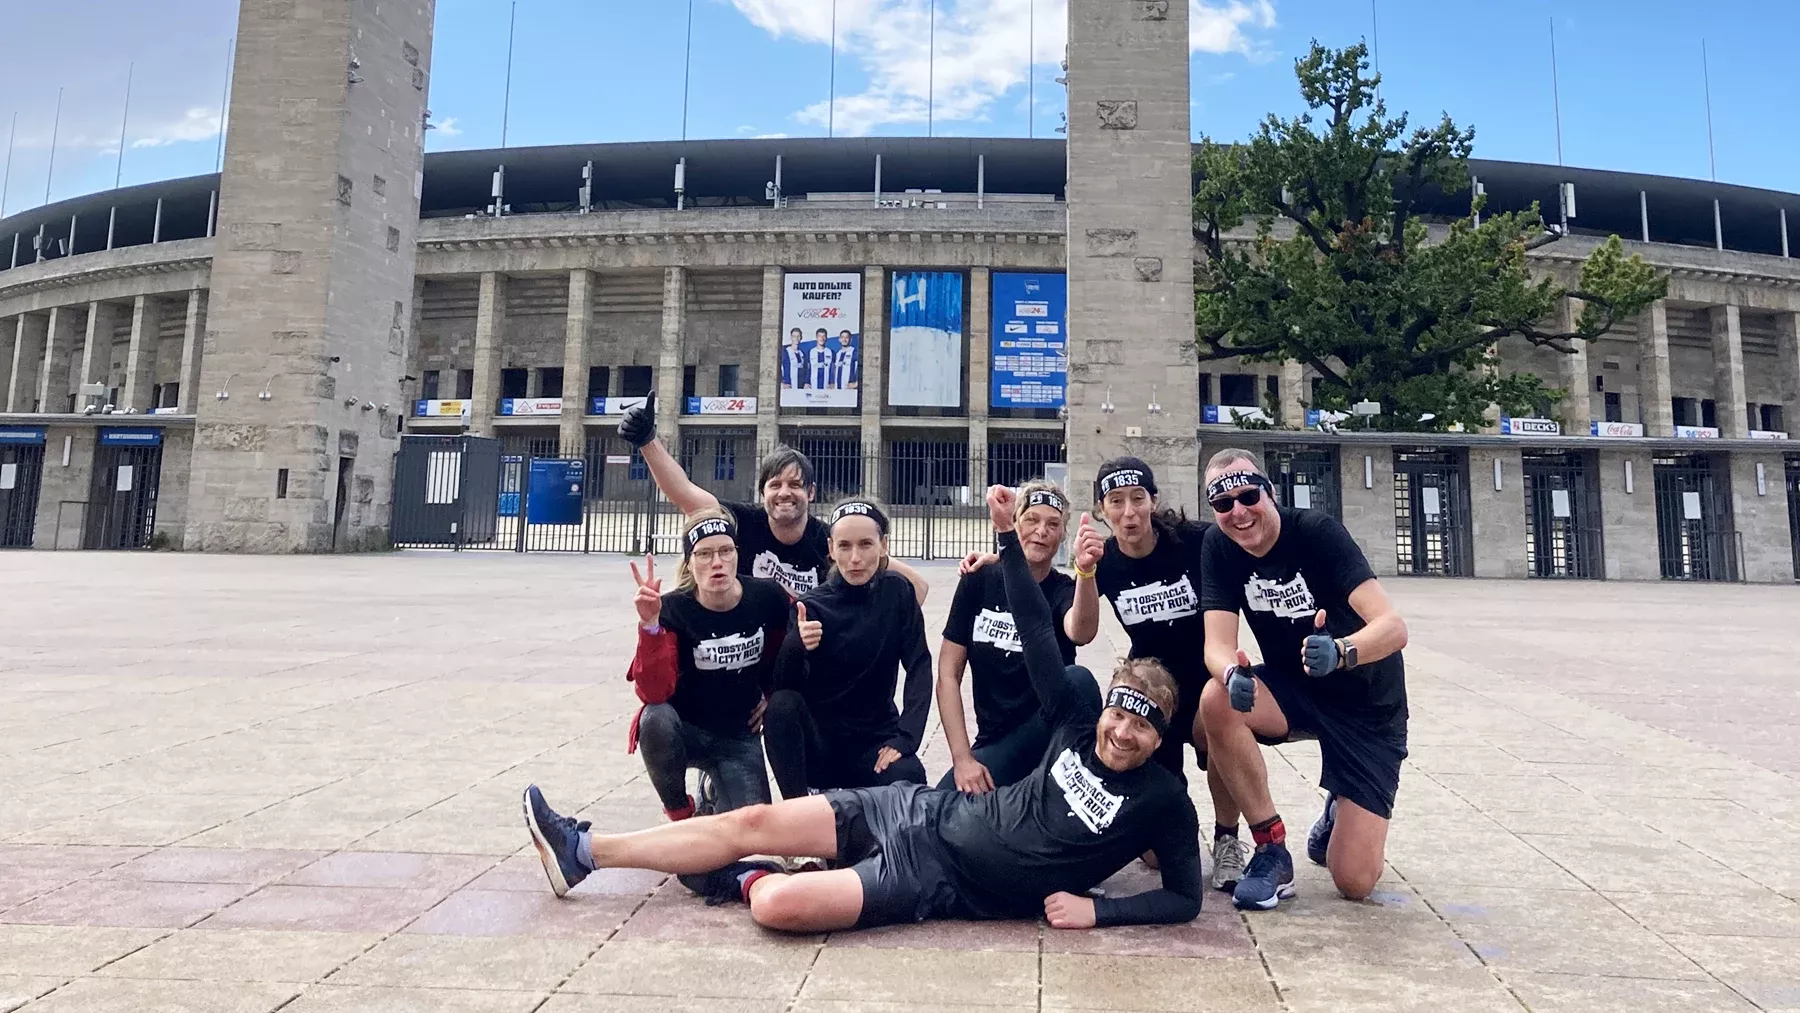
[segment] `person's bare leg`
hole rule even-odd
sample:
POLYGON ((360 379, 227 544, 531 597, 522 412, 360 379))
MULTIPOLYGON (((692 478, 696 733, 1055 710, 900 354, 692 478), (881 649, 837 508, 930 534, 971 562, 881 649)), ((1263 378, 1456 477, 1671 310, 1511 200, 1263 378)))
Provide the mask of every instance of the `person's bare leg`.
POLYGON ((1369 896, 1384 871, 1385 842, 1391 822, 1340 796, 1336 800, 1336 819, 1327 853, 1327 866, 1340 893, 1349 900, 1362 900, 1369 896))
POLYGON ((1253 709, 1247 714, 1232 709, 1225 685, 1217 680, 1210 680, 1202 691, 1200 714, 1208 745, 1210 786, 1212 772, 1217 771, 1232 803, 1253 826, 1273 818, 1277 814, 1268 789, 1266 766, 1257 739, 1258 734, 1271 738, 1284 737, 1288 729, 1287 719, 1273 697, 1259 681, 1253 709))
POLYGON ((794 874, 772 874, 756 879, 749 891, 750 912, 754 921, 768 929, 801 933, 842 930, 854 927, 860 916, 863 902, 863 890, 860 877, 854 868, 794 874))
POLYGON ((1203 714, 1197 707, 1190 733, 1192 742, 1206 757, 1206 771, 1208 788, 1213 804, 1216 826, 1237 827, 1242 814, 1222 776, 1210 760, 1208 741, 1203 714))
POLYGON ((592 834, 589 841, 595 868, 637 868, 677 874, 707 873, 754 854, 789 855, 829 859, 837 857, 836 821, 831 806, 823 796, 811 796, 764 805, 752 805, 720 815, 691 818, 640 831, 616 835, 592 834))

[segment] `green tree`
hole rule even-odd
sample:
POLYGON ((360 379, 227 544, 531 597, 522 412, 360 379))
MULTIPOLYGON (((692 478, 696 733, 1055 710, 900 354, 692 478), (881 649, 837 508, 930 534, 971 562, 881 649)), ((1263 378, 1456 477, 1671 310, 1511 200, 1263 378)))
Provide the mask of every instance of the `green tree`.
POLYGON ((1383 429, 1442 429, 1455 423, 1478 428, 1490 403, 1511 414, 1529 414, 1544 401, 1561 395, 1530 373, 1503 373, 1494 347, 1509 335, 1563 353, 1597 337, 1665 295, 1667 281, 1612 237, 1587 257, 1574 288, 1531 272, 1526 253, 1562 237, 1545 225, 1538 210, 1480 216, 1484 198, 1473 200, 1470 213, 1429 238, 1416 202, 1427 190, 1467 191, 1474 129, 1457 127, 1447 115, 1434 127, 1409 131, 1406 115, 1390 119, 1369 75, 1365 45, 1332 51, 1315 44, 1295 68, 1307 112, 1290 120, 1271 115, 1248 142, 1228 146, 1204 138, 1196 160, 1195 231, 1206 257, 1196 267, 1197 350, 1202 361, 1238 357, 1251 361, 1298 360, 1323 377, 1314 407, 1341 410, 1363 398, 1383 404, 1383 414, 1371 423, 1383 429), (1555 330, 1559 301, 1569 295, 1585 304, 1572 330, 1555 330), (1250 242, 1226 234, 1253 224, 1250 242))

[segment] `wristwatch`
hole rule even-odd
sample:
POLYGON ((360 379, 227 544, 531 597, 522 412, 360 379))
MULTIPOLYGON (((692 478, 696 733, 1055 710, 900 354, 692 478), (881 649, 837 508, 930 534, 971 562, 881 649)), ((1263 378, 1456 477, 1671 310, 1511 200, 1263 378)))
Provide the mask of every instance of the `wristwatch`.
POLYGON ((1336 641, 1339 654, 1339 669, 1349 669, 1357 667, 1358 661, 1358 654, 1357 647, 1346 638, 1336 641))

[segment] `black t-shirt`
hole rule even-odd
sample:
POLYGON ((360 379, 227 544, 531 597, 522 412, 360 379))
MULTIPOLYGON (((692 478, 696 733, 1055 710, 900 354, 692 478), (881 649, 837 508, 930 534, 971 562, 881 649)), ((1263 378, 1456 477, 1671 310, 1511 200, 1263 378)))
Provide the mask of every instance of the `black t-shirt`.
POLYGON ((732 514, 738 530, 738 567, 740 575, 776 580, 794 597, 801 596, 824 583, 830 565, 828 557, 829 534, 826 525, 815 517, 808 517, 802 538, 792 545, 782 543, 772 533, 766 508, 755 504, 728 502, 721 505, 732 514))
POLYGON ((1204 626, 1200 605, 1201 583, 1199 552, 1207 527, 1191 522, 1178 527, 1176 537, 1159 530, 1156 547, 1142 559, 1129 558, 1120 548, 1116 537, 1108 538, 1096 570, 1096 588, 1109 602, 1131 641, 1130 658, 1157 658, 1178 682, 1184 704, 1196 701, 1207 676, 1203 660, 1204 626))
POLYGON ((1152 849, 1161 865, 1162 887, 1135 896, 1098 898, 1095 908, 1098 925, 1191 921, 1201 908, 1201 876, 1197 814, 1182 782, 1162 765, 1151 761, 1121 773, 1106 767, 1095 754, 1096 723, 1104 706, 1092 678, 1071 679, 1058 659, 1046 601, 1036 592, 1015 533, 1001 534, 1001 568, 1007 576, 1030 677, 1052 736, 1043 761, 1030 777, 980 796, 948 791, 936 817, 937 838, 964 914, 978 918, 1029 918, 1041 915, 1044 898, 1058 891, 1081 895, 1152 849))
POLYGON ((1316 611, 1325 609, 1329 635, 1340 638, 1359 632, 1367 624, 1349 605, 1348 594, 1375 575, 1358 545, 1338 520, 1321 511, 1280 507, 1281 528, 1276 542, 1262 558, 1251 556, 1219 529, 1208 531, 1203 544, 1204 609, 1244 614, 1268 666, 1302 688, 1318 707, 1379 732, 1404 733, 1407 709, 1402 654, 1315 679, 1305 675, 1301 659, 1303 640, 1313 633, 1316 611))
MULTIPOLYGON (((1039 703, 1024 664, 1022 648, 1015 620, 1005 594, 1003 573, 998 566, 988 566, 960 578, 943 633, 944 639, 966 648, 979 738, 988 741, 1018 728, 1039 710, 1039 703)), ((1064 617, 1074 602, 1075 582, 1070 576, 1052 569, 1039 586, 1051 609, 1055 637, 1065 665, 1075 664, 1076 646, 1064 632, 1064 617)))
POLYGON ((726 612, 712 611, 699 602, 693 590, 678 590, 663 596, 660 624, 677 634, 679 677, 670 703, 685 722, 722 734, 747 735, 750 715, 772 685, 774 664, 792 609, 786 591, 774 581, 742 577, 743 594, 737 605, 726 612))

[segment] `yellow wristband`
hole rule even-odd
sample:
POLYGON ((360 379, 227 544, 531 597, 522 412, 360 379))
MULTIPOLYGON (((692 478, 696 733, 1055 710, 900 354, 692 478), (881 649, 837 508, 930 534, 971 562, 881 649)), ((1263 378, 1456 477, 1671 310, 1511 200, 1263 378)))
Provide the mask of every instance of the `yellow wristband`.
POLYGON ((1082 570, 1078 565, 1072 568, 1075 576, 1079 579, 1086 579, 1091 580, 1095 578, 1096 574, 1096 570, 1082 570))

